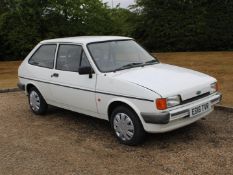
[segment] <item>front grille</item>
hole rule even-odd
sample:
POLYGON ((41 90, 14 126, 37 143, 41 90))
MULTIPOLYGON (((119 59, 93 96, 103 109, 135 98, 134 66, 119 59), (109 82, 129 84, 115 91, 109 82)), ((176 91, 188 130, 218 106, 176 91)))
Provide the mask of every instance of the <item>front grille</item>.
POLYGON ((181 102, 181 105, 189 103, 197 100, 201 99, 210 95, 210 92, 208 92, 203 94, 202 94, 198 96, 193 97, 189 99, 185 100, 181 102))

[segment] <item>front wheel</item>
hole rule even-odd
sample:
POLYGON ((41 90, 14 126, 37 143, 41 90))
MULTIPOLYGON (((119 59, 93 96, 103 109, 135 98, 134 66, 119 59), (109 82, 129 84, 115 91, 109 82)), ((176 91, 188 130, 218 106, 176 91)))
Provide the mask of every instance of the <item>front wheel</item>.
POLYGON ((120 106, 116 108, 115 108, 112 113, 111 116, 111 121, 110 119, 112 129, 113 129, 115 135, 120 142, 121 143, 128 145, 137 145, 141 143, 144 139, 145 135, 145 132, 141 123, 136 113, 129 108, 124 106, 120 106))
POLYGON ((31 89, 30 87, 29 94, 29 103, 30 107, 34 114, 35 113, 37 115, 42 115, 46 113, 47 109, 48 106, 46 102, 38 90, 34 87, 32 87, 31 89))

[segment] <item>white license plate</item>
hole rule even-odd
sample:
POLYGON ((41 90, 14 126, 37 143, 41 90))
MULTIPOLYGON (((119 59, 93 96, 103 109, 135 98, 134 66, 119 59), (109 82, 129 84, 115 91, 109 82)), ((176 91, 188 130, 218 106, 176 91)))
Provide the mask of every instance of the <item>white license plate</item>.
POLYGON ((195 107, 190 110, 190 117, 193 117, 203 113, 209 110, 210 110, 210 103, 206 103, 199 105, 195 107))

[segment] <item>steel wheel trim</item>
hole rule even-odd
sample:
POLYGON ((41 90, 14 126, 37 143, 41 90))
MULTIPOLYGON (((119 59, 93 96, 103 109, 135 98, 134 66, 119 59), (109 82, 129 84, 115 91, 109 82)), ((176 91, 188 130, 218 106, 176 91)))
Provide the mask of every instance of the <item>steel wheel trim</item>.
POLYGON ((133 123, 131 119, 127 114, 123 113, 117 113, 114 117, 113 126, 114 124, 114 129, 116 134, 121 140, 126 141, 131 140, 134 135, 134 127, 133 123))
POLYGON ((40 107, 40 98, 38 94, 36 93, 38 92, 32 91, 31 91, 30 95, 29 99, 30 97, 30 105, 33 111, 38 111, 40 107))

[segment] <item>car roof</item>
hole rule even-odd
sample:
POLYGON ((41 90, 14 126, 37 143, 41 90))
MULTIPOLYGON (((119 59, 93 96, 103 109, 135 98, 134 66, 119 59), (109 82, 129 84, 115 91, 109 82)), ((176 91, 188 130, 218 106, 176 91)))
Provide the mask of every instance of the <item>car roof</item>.
POLYGON ((59 38, 54 39, 44 40, 40 42, 41 44, 52 43, 73 43, 86 44, 94 42, 110 41, 113 40, 128 40, 133 38, 118 36, 78 36, 76 37, 59 38))

